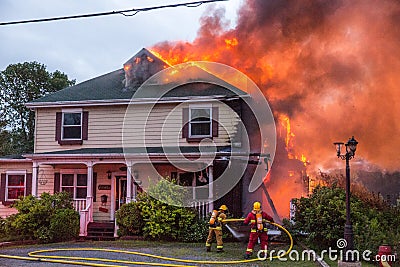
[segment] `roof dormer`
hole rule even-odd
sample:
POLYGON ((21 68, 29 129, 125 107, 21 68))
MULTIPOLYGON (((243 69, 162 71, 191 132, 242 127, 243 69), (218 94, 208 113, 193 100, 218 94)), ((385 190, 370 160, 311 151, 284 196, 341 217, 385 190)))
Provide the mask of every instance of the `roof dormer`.
POLYGON ((146 49, 144 48, 125 63, 124 62, 123 67, 125 74, 125 88, 135 88, 141 85, 145 81, 152 76, 158 72, 170 66, 165 62, 146 49))

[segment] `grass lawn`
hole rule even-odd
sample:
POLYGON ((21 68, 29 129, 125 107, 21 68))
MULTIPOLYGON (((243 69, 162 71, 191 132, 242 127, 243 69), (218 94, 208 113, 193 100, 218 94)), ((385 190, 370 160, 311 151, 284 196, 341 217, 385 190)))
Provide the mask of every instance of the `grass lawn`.
MULTIPOLYGON (((201 243, 190 243, 168 242, 161 242, 122 240, 112 242, 93 242, 92 244, 98 247, 117 247, 122 250, 133 250, 169 257, 185 259, 219 261, 227 261, 242 260, 246 249, 246 244, 238 242, 224 242, 224 253, 216 253, 215 242, 212 247, 213 252, 205 252, 205 244, 201 243)), ((304 261, 291 261, 288 257, 286 262, 278 259, 262 261, 257 261, 250 263, 243 263, 232 265, 233 266, 296 266, 313 267, 318 266, 315 262, 306 260, 304 261)), ((281 249, 285 250, 288 248, 288 244, 282 244, 278 245, 271 245, 270 249, 280 250, 281 249)), ((228 266, 226 265, 204 264, 198 266, 228 266)), ((301 253, 301 248, 297 246, 293 247, 301 253)), ((255 252, 260 248, 257 245, 255 252)), ((254 254, 252 258, 257 258, 254 254)))
MULTIPOLYGON (((315 267, 319 265, 306 257, 303 261, 301 256, 303 251, 299 246, 295 246, 289 256, 291 257, 286 256, 286 262, 279 259, 260 261, 257 260, 249 263, 225 264, 214 264, 186 263, 152 258, 140 255, 134 255, 131 253, 120 253, 116 251, 137 252, 173 258, 202 261, 211 261, 215 262, 228 261, 239 261, 243 260, 247 244, 238 242, 224 242, 224 253, 216 253, 215 242, 212 247, 213 252, 206 252, 204 243, 188 243, 172 242, 150 241, 126 240, 118 240, 116 241, 95 241, 73 242, 45 244, 23 245, 0 248, 0 254, 9 255, 27 256, 28 253, 50 249, 55 249, 59 250, 55 252, 44 253, 43 255, 51 255, 60 257, 67 256, 98 258, 117 260, 171 264, 197 266, 244 266, 255 267, 259 266, 286 267, 290 266, 299 267, 315 267), (92 250, 95 249, 106 249, 114 252, 107 252, 103 250, 92 250), (296 260, 295 250, 298 254, 298 260, 296 260), (68 250, 73 248, 73 251, 68 250)), ((47 263, 22 261, 14 261, 0 258, 0 266, 38 267, 51 266, 47 263)), ((269 252, 288 249, 289 244, 271 244, 269 247, 269 252)), ((337 266, 337 262, 327 262, 331 266, 337 266)), ((255 251, 258 251, 260 245, 256 245, 255 251)), ((374 265, 363 265, 364 266, 372 267, 374 265)), ((255 254, 252 259, 257 259, 255 254)), ((277 255, 276 251, 273 255, 277 255)))

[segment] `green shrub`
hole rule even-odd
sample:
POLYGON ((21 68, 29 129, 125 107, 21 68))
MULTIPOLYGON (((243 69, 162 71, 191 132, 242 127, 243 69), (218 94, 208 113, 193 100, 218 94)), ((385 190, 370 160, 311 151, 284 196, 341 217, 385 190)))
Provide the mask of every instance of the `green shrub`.
POLYGON ((144 236, 155 239, 172 240, 182 240, 186 234, 190 231, 191 226, 196 223, 197 214, 194 210, 190 208, 168 205, 144 193, 140 195, 138 202, 144 222, 143 231, 144 236))
POLYGON ((74 209, 69 194, 65 192, 63 192, 52 195, 48 193, 43 193, 40 199, 30 196, 25 197, 15 203, 13 207, 17 209, 18 213, 8 217, 6 220, 6 234, 9 236, 22 236, 26 239, 38 240, 45 243, 66 240, 70 240, 78 236, 79 232, 79 215, 74 209))
MULTIPOLYGON (((304 198, 296 199, 294 203, 296 207, 295 222, 293 230, 301 231, 307 233, 306 242, 313 248, 336 248, 336 241, 343 237, 346 218, 345 209, 345 190, 334 185, 331 187, 317 187, 309 198, 304 198)), ((377 206, 375 202, 368 202, 366 197, 362 200, 352 195, 350 204, 351 208, 351 218, 353 227, 355 248, 361 251, 370 250, 376 253, 379 246, 385 243, 394 246, 400 239, 400 213, 399 208, 391 207, 387 205, 381 205, 377 206)))
POLYGON ((137 202, 123 205, 117 213, 117 224, 120 226, 120 235, 141 234, 147 238, 153 239, 174 240, 189 242, 204 240, 207 232, 204 229, 204 222, 199 221, 197 213, 193 208, 184 207, 183 202, 185 198, 185 190, 178 186, 172 181, 161 179, 158 183, 150 186, 147 193, 142 193, 138 195, 137 202))
POLYGON ((142 235, 142 229, 144 225, 143 217, 142 217, 140 208, 138 202, 132 202, 127 204, 121 206, 121 207, 116 213, 116 220, 119 227, 119 235, 123 236, 136 235, 142 235))
MULTIPOLYGON (((209 224, 208 220, 203 220, 199 219, 195 223, 191 225, 184 235, 182 236, 181 241, 186 242, 205 242, 206 239, 208 235, 209 228, 209 224)), ((227 231, 223 231, 224 235, 223 238, 225 239, 226 238, 225 233, 226 235, 227 231)))
POLYGON ((80 227, 79 218, 79 213, 72 209, 60 209, 55 211, 50 221, 50 226, 49 230, 53 241, 57 242, 71 240, 75 239, 79 234, 80 227))

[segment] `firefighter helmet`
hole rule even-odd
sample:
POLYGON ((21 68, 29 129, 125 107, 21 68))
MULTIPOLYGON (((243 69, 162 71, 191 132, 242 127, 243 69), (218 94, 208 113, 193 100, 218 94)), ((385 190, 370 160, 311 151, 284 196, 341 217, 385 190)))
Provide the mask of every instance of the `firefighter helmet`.
POLYGON ((221 205, 219 209, 220 210, 226 211, 228 209, 226 205, 221 205))
POLYGON ((259 202, 254 202, 253 206, 253 210, 258 211, 261 209, 261 203, 259 202))

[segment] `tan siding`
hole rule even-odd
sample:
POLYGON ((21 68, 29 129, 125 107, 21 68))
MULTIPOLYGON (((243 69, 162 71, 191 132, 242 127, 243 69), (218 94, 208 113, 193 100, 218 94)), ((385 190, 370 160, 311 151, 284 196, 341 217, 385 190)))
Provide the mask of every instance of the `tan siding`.
POLYGON ((1 204, 0 205, 0 216, 1 218, 5 218, 13 214, 15 214, 19 212, 14 208, 10 208, 5 206, 1 204))
POLYGON ((17 170, 25 170, 29 173, 33 172, 32 171, 32 163, 30 162, 8 162, 6 163, 0 162, 0 173, 5 173, 6 171, 17 170))
POLYGON ((52 194, 54 193, 54 172, 55 172, 52 166, 46 165, 41 165, 39 166, 38 175, 38 196, 42 196, 40 195, 45 192, 52 194), (41 185, 40 181, 41 182, 43 183, 41 185))
MULTIPOLYGON (((187 143, 185 139, 181 138, 182 116, 182 108, 190 106, 187 104, 178 105, 174 104, 163 104, 154 106, 149 116, 147 110, 151 105, 136 105, 125 118, 125 106, 112 106, 92 107, 84 108, 84 110, 89 112, 89 119, 88 140, 84 141, 83 145, 61 146, 55 140, 55 113, 61 111, 61 109, 49 108, 38 110, 37 131, 35 151, 36 153, 60 150, 76 149, 80 148, 113 147, 122 147, 123 124, 125 128, 126 138, 126 146, 135 147, 142 147, 144 136, 146 136, 146 146, 184 146, 197 146, 197 144, 187 143)), ((219 108, 219 120, 222 125, 219 126, 219 136, 213 140, 216 145, 227 145, 230 136, 236 131, 235 128, 239 117, 228 107, 220 103, 212 103, 213 106, 217 105, 219 108)))

